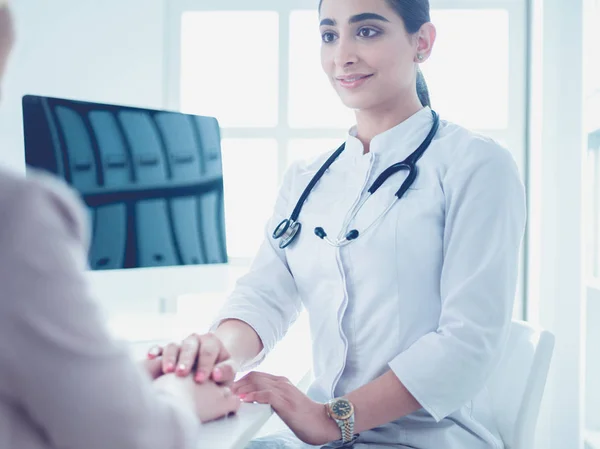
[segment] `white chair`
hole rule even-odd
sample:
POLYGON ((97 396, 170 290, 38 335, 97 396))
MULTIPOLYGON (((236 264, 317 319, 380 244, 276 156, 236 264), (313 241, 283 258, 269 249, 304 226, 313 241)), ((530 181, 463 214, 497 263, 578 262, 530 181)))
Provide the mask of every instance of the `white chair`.
POLYGON ((554 336, 550 332, 534 328, 530 324, 520 321, 512 321, 510 331, 506 347, 499 364, 486 386, 491 397, 492 406, 501 436, 507 449, 532 449, 534 445, 535 430, 545 385, 554 347, 554 336))

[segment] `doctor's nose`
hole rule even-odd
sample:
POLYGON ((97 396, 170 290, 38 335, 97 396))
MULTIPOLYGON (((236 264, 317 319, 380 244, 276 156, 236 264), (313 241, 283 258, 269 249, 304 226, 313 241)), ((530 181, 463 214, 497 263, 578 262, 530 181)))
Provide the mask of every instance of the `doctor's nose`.
POLYGON ((358 58, 354 44, 350 42, 346 42, 341 39, 338 42, 337 48, 335 49, 334 60, 336 66, 341 67, 345 67, 350 66, 354 64, 358 61, 358 58))

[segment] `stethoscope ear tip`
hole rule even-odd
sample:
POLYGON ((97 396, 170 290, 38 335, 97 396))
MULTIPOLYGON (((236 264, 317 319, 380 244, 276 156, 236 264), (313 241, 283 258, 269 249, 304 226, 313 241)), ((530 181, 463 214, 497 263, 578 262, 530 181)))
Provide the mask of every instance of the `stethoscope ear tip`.
POLYGON ((327 235, 322 227, 316 227, 314 230, 315 235, 323 240, 326 236, 327 235))
POLYGON ((359 236, 359 231, 355 229, 350 231, 346 234, 346 239, 347 241, 351 241, 357 239, 359 236))

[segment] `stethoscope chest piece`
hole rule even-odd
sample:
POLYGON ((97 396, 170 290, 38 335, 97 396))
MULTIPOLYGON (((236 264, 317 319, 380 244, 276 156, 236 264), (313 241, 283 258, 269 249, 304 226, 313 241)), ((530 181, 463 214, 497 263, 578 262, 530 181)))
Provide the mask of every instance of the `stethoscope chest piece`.
POLYGON ((279 246, 282 250, 283 249, 290 245, 294 240, 301 229, 301 223, 288 219, 284 219, 277 227, 273 233, 273 239, 280 239, 279 246))

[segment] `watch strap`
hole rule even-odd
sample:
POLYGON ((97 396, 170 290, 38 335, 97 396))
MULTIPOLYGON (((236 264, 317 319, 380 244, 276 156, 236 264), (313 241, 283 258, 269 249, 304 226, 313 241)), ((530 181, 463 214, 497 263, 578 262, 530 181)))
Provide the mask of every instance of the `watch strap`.
POLYGON ((354 437, 354 414, 346 420, 338 420, 338 424, 342 432, 342 439, 343 443, 348 443, 352 441, 354 437))

